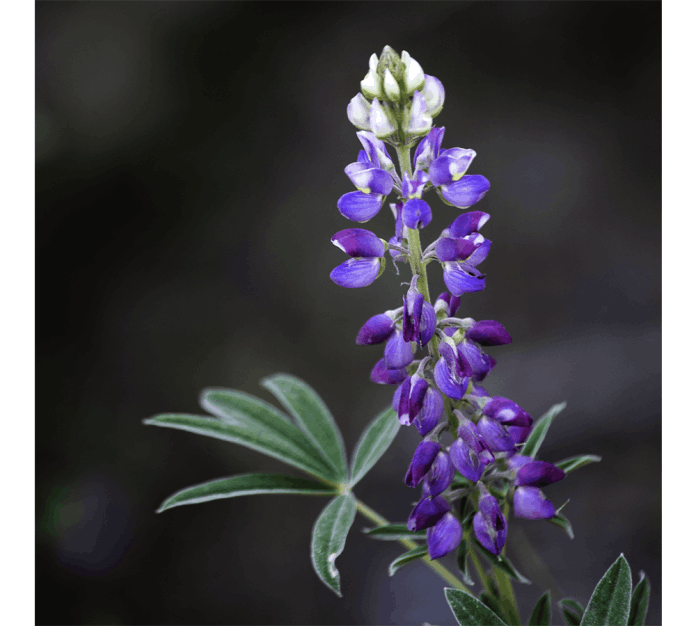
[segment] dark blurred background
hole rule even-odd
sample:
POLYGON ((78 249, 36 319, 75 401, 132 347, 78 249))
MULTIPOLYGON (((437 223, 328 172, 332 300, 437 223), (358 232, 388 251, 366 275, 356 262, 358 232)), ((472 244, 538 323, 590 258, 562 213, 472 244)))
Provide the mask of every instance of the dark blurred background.
MULTIPOLYGON (((489 392, 512 398, 536 418, 557 401, 569 401, 546 440, 541 457, 552 462, 579 453, 598 453, 605 458, 545 491, 573 522, 575 540, 545 522, 511 521, 509 556, 535 584, 517 585, 523 617, 546 588, 587 601, 599 577, 623 551, 635 575, 645 569, 653 586, 648 624, 661 624, 660 231, 660 4, 651 2, 274 3, 192 2, 40 3, 36 5, 37 412, 36 444, 37 624, 452 624, 439 579, 417 563, 389 578, 385 569, 401 548, 366 540, 358 518, 338 563, 345 597, 338 599, 313 574, 308 551, 311 527, 326 500, 291 496, 237 498, 153 513, 165 497, 185 486, 245 471, 294 472, 259 454, 222 442, 142 425, 141 419, 164 411, 200 413, 196 397, 203 386, 230 386, 270 399, 257 380, 276 371, 290 372, 310 382, 332 408, 350 450, 367 422, 390 401, 393 389, 372 385, 367 376, 381 349, 355 346, 354 335, 367 317, 398 306, 408 270, 397 277, 391 264, 377 283, 360 290, 343 290, 328 280, 329 271, 346 257, 328 242, 333 232, 353 226, 336 211, 336 200, 353 187, 342 171, 361 148, 344 112, 367 70, 368 57, 386 44, 408 52, 446 85, 446 105, 436 123, 447 127, 444 146, 474 148, 478 154, 470 172, 487 176, 493 187, 477 208, 493 215, 483 233, 493 241, 485 291, 465 298, 460 314, 503 322, 515 343, 493 351, 499 365, 485 382, 489 392), (534 545, 548 569, 540 568, 528 546, 534 545)), ((405 520, 417 495, 401 482, 419 435, 403 428, 391 449, 358 488, 356 495, 394 521, 405 520)), ((432 198, 435 220, 423 234, 426 244, 461 212, 432 198)), ((393 233, 387 207, 367 227, 386 238, 393 233)), ((443 284, 435 263, 429 275, 436 294, 443 284)))

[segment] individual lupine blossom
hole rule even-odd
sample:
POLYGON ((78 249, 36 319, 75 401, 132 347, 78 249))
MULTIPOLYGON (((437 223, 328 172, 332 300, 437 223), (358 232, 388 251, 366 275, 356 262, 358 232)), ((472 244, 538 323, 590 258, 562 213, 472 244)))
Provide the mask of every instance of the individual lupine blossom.
POLYGON ((517 454, 508 459, 508 467, 515 472, 514 484, 516 488, 513 497, 514 512, 517 517, 528 519, 549 519, 555 516, 555 506, 545 497, 540 488, 558 481, 565 477, 565 472, 551 463, 535 460, 530 457, 517 454))
POLYGON ((388 242, 361 228, 342 230, 331 240, 351 258, 334 269, 330 276, 336 284, 350 288, 371 285, 381 274, 387 249, 394 261, 408 262, 414 274, 398 308, 374 315, 362 326, 355 341, 360 345, 383 345, 384 352, 369 376, 374 383, 396 386, 391 403, 402 426, 414 425, 423 439, 415 451, 404 481, 409 487, 422 489, 422 495, 409 517, 407 527, 413 531, 426 530, 430 558, 439 558, 457 548, 463 536, 461 508, 451 508, 454 501, 480 490, 472 528, 482 547, 499 555, 507 536, 507 525, 491 483, 506 482, 513 491, 516 514, 536 518, 555 514, 539 488, 559 475, 556 467, 523 458, 517 452, 531 431, 532 418, 514 402, 504 397, 492 397, 481 385, 497 363, 487 350, 513 341, 505 327, 495 320, 457 319, 462 295, 483 290, 487 280, 477 268, 488 256, 492 243, 479 232, 491 215, 474 209, 460 215, 417 257, 411 247, 420 248, 420 233, 433 221, 433 208, 423 197, 434 188, 445 204, 467 210, 481 200, 491 187, 485 176, 468 173, 477 152, 467 148, 442 148, 445 127, 433 127, 433 118, 442 111, 445 92, 439 79, 425 74, 420 66, 406 51, 400 56, 387 45, 379 58, 373 54, 361 90, 348 104, 348 119, 357 127, 362 149, 344 171, 357 189, 339 198, 338 211, 350 221, 364 223, 375 217, 392 191, 398 196, 390 205, 396 225, 388 242), (431 304, 427 296, 425 268, 432 261, 440 262, 447 290, 431 304), (395 147, 403 169, 399 175, 386 144, 395 147), (439 439, 447 431, 454 439, 448 447, 439 439), (457 489, 451 487, 458 474, 457 489))

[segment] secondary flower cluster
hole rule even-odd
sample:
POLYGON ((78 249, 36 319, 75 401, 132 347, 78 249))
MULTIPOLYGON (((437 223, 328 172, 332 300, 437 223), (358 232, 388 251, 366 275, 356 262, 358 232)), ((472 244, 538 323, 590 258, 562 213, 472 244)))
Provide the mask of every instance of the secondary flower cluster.
POLYGON ((423 74, 421 67, 405 51, 400 58, 387 46, 378 60, 374 54, 361 91, 348 105, 348 117, 360 130, 357 134, 363 149, 344 171, 358 190, 345 194, 338 201, 339 212, 349 220, 364 224, 378 214, 388 195, 395 191, 399 198, 390 205, 395 219, 395 234, 388 241, 363 228, 349 228, 336 233, 331 241, 351 258, 334 269, 329 277, 341 287, 356 288, 372 284, 384 270, 387 250, 395 261, 409 262, 414 274, 400 307, 371 317, 361 328, 355 341, 360 345, 384 344, 384 353, 371 372, 373 383, 397 385, 392 404, 402 425, 414 425, 423 439, 416 449, 404 481, 411 487, 422 486, 422 497, 409 516, 408 527, 414 531, 426 529, 430 558, 437 559, 459 547, 464 532, 473 531, 481 546, 498 556, 505 542, 508 527, 499 502, 510 497, 517 517, 548 520, 556 511, 539 489, 564 477, 563 471, 551 464, 520 455, 519 451, 532 429, 532 417, 510 399, 490 396, 481 384, 497 363, 483 348, 508 344, 513 340, 500 322, 456 317, 463 294, 484 290, 486 277, 476 268, 490 252, 491 242, 479 232, 491 216, 483 211, 470 211, 459 216, 421 253, 419 232, 432 221, 432 209, 422 196, 433 188, 446 204, 466 210, 481 200, 491 186, 484 176, 466 174, 476 153, 464 148, 441 149, 445 128, 432 126, 432 118, 441 111, 445 92, 438 79, 423 74), (441 293, 432 305, 428 298, 426 266, 436 260, 441 264, 447 292, 441 293), (390 156, 385 141, 398 149, 401 176, 390 156), (441 440, 448 432, 454 441, 448 446, 441 440), (422 137, 411 160, 409 150, 422 137), (465 498, 465 506, 454 506, 465 498))

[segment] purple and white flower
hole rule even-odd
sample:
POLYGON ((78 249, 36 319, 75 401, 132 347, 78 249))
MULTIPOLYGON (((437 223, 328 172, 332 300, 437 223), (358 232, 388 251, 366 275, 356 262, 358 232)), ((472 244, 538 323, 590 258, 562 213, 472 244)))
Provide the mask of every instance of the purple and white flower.
POLYGON ((369 231, 358 228, 341 230, 332 237, 332 243, 347 254, 352 257, 334 269, 330 275, 331 280, 338 285, 347 288, 357 288, 369 285, 380 276, 384 269, 385 262, 384 255, 386 249, 385 242, 369 231))

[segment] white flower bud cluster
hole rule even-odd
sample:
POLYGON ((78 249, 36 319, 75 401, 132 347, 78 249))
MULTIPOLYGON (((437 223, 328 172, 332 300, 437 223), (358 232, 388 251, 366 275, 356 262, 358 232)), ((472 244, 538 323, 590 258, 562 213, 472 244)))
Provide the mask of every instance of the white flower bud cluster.
POLYGON ((369 59, 369 71, 361 82, 361 90, 350 102, 347 109, 347 115, 352 124, 361 130, 371 131, 377 137, 395 145, 405 144, 412 145, 418 138, 427 134, 432 126, 433 119, 442 110, 444 102, 444 89, 441 82, 435 77, 425 75, 420 64, 405 51, 399 56, 390 46, 385 46, 380 57, 374 54, 369 59))

